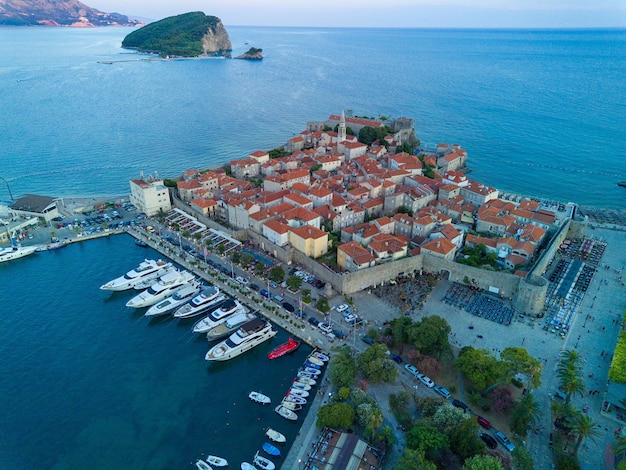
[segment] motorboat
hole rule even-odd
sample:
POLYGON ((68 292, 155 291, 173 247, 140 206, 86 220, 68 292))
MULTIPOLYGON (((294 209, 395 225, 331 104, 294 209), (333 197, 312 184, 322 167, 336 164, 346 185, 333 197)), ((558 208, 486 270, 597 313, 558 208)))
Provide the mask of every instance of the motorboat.
POLYGON ((305 398, 309 396, 309 392, 308 391, 297 388, 296 389, 295 387, 290 389, 289 394, 293 396, 299 396, 303 398, 305 398))
POLYGON ((307 391, 311 390, 311 385, 306 384, 296 381, 295 380, 292 384, 292 389, 298 389, 300 390, 307 391))
POLYGON ((148 278, 155 279, 162 272, 173 265, 171 263, 161 260, 156 261, 154 260, 145 259, 139 266, 129 271, 123 276, 117 278, 101 286, 100 289, 104 290, 119 291, 130 289, 136 284, 148 278))
POLYGON ((0 262, 3 262, 21 258, 33 254, 36 250, 38 246, 29 246, 23 247, 14 243, 12 246, 6 247, 0 249, 0 262))
POLYGON ((209 455, 205 459, 208 464, 209 464, 213 466, 218 467, 228 466, 228 461, 225 459, 217 456, 209 455))
POLYGON ((305 367, 318 370, 321 370, 321 366, 316 364, 311 363, 308 359, 307 359, 304 364, 305 367))
POLYGON ((150 287, 159 280, 171 273, 179 271, 175 266, 170 266, 170 267, 161 272, 158 273, 158 275, 148 277, 142 281, 138 282, 133 285, 134 290, 142 291, 150 287))
POLYGON ((280 456, 281 453, 279 449, 275 446, 270 443, 267 442, 263 444, 262 448, 268 455, 275 456, 280 456))
POLYGON ((207 340, 210 341, 221 339, 235 332, 242 325, 258 317, 254 313, 246 312, 241 313, 237 313, 229 317, 225 322, 214 327, 207 332, 207 340))
POLYGON ((249 396, 249 399, 257 403, 265 405, 271 403, 271 399, 267 396, 261 393, 262 392, 251 391, 248 396, 249 396))
POLYGON ((300 376, 299 374, 295 382, 306 384, 312 386, 316 384, 317 383, 315 379, 311 377, 304 375, 300 376))
POLYGON ((225 322, 228 318, 236 313, 244 313, 247 309, 237 301, 232 299, 228 299, 219 306, 219 308, 215 309, 208 315, 200 320, 194 325, 193 330, 194 333, 206 333, 215 327, 225 322))
POLYGON ((285 443, 286 441, 286 437, 281 433, 271 428, 268 428, 265 433, 266 437, 274 442, 281 443, 285 443))
POLYGON ((321 374, 321 370, 305 366, 305 367, 301 369, 301 371, 310 375, 317 376, 321 374))
POLYGON ((289 410, 294 411, 298 411, 302 409, 303 405, 301 404, 282 400, 281 405, 289 410))
POLYGON ((270 460, 260 455, 258 451, 257 452, 253 460, 254 464, 259 466, 262 470, 275 470, 275 464, 270 460))
POLYGON ((242 470, 257 470, 255 466, 247 462, 242 462, 240 467, 241 469, 242 470))
POLYGON ((287 342, 280 345, 271 351, 268 355, 268 357, 270 360, 278 358, 284 355, 292 352, 298 349, 302 341, 290 337, 287 342))
POLYGON ((324 365, 324 362, 320 359, 315 356, 311 355, 309 355, 306 360, 308 362, 311 364, 321 367, 324 365))
POLYGON ((313 374, 304 371, 300 371, 297 373, 297 377, 300 378, 306 378, 315 379, 317 376, 313 374))
POLYGON ((193 283, 182 287, 172 295, 164 299, 152 306, 145 312, 144 316, 151 316, 162 315, 170 313, 177 308, 191 300, 199 292, 201 284, 197 283, 193 283))
POLYGON ((196 296, 190 301, 178 308, 175 312, 173 316, 177 318, 190 318, 206 312, 215 307, 225 300, 226 300, 226 296, 223 295, 217 287, 210 285, 204 289, 201 293, 196 296))
POLYGON ((209 361, 225 361, 238 356, 275 336, 277 332, 272 326, 270 322, 263 319, 257 318, 243 325, 227 339, 219 343, 215 346, 206 354, 205 359, 209 361))
POLYGON ((288 409, 281 405, 279 405, 275 408, 275 412, 279 414, 282 417, 286 419, 294 421, 298 419, 298 415, 294 412, 288 409))
POLYGON ((206 462, 204 460, 198 459, 196 462, 196 466, 198 470, 212 470, 212 467, 206 462))
POLYGON ((138 239, 135 240, 135 245, 139 246, 140 247, 148 247, 148 243, 145 241, 138 239))
POLYGON ((329 361, 329 356, 324 354, 319 351, 313 351, 310 355, 309 357, 314 357, 320 360, 325 363, 329 361))
POLYGON ((306 399, 302 397, 294 395, 292 395, 288 393, 283 399, 282 401, 285 402, 289 402, 304 405, 308 402, 307 401, 306 399))
POLYGON ((185 270, 180 272, 173 272, 161 277, 159 281, 155 283, 149 288, 137 295, 127 302, 126 306, 134 308, 149 307, 174 294, 179 290, 195 281, 195 276, 190 272, 185 270))

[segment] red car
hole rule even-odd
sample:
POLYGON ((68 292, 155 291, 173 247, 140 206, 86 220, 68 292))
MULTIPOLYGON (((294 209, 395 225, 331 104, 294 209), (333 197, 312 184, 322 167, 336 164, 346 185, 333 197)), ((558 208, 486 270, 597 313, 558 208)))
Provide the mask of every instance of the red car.
POLYGON ((485 429, 491 429, 492 426, 491 425, 489 421, 483 417, 479 416, 476 417, 478 418, 476 418, 479 425, 485 429))

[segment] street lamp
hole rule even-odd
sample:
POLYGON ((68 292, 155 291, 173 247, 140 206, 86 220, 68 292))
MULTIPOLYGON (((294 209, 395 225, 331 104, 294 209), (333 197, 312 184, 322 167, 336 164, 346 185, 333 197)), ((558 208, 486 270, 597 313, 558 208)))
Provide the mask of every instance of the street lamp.
POLYGON ((298 459, 298 469, 300 470, 301 468, 301 464, 302 460, 300 459, 298 459))

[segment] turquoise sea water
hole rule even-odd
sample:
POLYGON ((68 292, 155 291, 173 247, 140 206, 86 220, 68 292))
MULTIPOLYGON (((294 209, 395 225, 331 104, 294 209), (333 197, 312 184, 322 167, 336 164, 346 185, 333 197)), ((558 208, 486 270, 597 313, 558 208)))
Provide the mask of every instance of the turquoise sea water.
MULTIPOLYGON (((98 61, 138 59, 119 48, 127 29, 0 28, 0 102, 4 105, 0 119, 0 175, 8 180, 15 195, 33 192, 59 196, 127 194, 129 180, 143 172, 175 177, 188 168, 218 166, 256 150, 276 147, 304 129, 307 120, 322 120, 345 109, 360 115, 415 118, 417 136, 425 143, 458 142, 468 150, 472 176, 499 189, 599 207, 622 208, 626 191, 615 184, 626 177, 626 62, 626 30, 486 30, 337 29, 226 27, 232 39, 235 56, 251 46, 262 47, 266 58, 261 62, 231 60, 135 61, 105 65, 98 61)), ((0 185, 0 198, 5 197, 5 188, 0 185)))
POLYGON ((155 469, 196 468, 191 462, 204 453, 225 456, 233 469, 243 460, 249 460, 265 441, 264 428, 270 426, 284 433, 291 444, 299 426, 280 417, 271 408, 252 403, 247 397, 250 390, 261 390, 276 402, 283 396, 310 348, 302 347, 292 355, 271 362, 266 358, 267 351, 289 338, 282 329, 272 340, 233 360, 219 364, 209 364, 203 359, 210 346, 204 337, 190 333, 195 319, 184 321, 161 318, 149 320, 124 305, 134 292, 111 293, 99 290, 100 285, 134 267, 145 257, 159 256, 153 250, 137 247, 131 237, 123 235, 72 245, 61 250, 38 253, 18 261, 0 264, 0 378, 0 469, 155 469))

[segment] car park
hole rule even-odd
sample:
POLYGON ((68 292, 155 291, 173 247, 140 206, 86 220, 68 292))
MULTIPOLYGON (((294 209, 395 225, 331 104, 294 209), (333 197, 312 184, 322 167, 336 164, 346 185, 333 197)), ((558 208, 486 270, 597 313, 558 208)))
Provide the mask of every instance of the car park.
POLYGON ((405 364, 404 368, 410 373, 414 376, 415 376, 416 378, 419 373, 418 369, 413 365, 411 364, 405 364))
POLYGON ((434 387, 434 382, 427 376, 423 374, 418 374, 416 377, 425 385, 430 388, 434 387))
POLYGON ((479 425, 485 429, 489 430, 492 427, 490 422, 485 418, 481 416, 477 416, 476 419, 479 425))
POLYGON ((291 304, 287 302, 283 302, 282 305, 283 308, 289 312, 292 313, 295 311, 295 307, 291 304))
POLYGON ((501 432, 499 431, 495 433, 495 437, 497 441, 501 443, 509 452, 512 452, 515 448, 514 444, 512 444, 510 440, 501 432))
POLYGON ((322 332, 327 333, 327 334, 332 332, 332 326, 327 322, 323 322, 318 324, 318 327, 322 332))
POLYGON ((486 433, 481 433, 480 436, 481 440, 491 449, 495 449, 497 447, 497 443, 495 439, 490 435, 486 433))
POLYGON ((435 392, 436 392, 440 395, 446 399, 450 398, 451 395, 449 391, 445 388, 441 386, 437 385, 436 384, 433 388, 435 392))
POLYGON ((461 409, 466 412, 469 412, 470 409, 469 406, 462 402, 456 399, 453 399, 452 403, 453 405, 454 406, 461 409))

